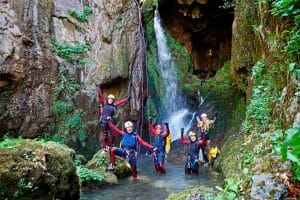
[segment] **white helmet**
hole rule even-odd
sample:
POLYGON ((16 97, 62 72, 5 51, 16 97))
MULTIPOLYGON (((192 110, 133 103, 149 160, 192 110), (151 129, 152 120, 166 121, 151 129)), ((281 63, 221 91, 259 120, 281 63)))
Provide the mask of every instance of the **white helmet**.
POLYGON ((208 114, 204 113, 202 115, 201 113, 201 118, 206 117, 208 116, 206 115, 208 114))
POLYGON ((125 121, 125 128, 132 127, 133 127, 133 123, 131 121, 127 121, 126 123, 125 121))

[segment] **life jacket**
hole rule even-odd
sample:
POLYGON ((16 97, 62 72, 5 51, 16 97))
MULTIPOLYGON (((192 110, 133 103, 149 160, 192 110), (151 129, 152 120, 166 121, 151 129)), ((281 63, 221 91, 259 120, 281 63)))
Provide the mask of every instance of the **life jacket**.
POLYGON ((166 145, 165 140, 166 139, 162 137, 160 133, 159 135, 155 136, 154 142, 154 146, 157 147, 158 151, 161 152, 165 152, 165 143, 166 145))
POLYGON ((214 158, 216 158, 220 153, 220 149, 219 151, 218 147, 211 147, 209 152, 208 157, 209 162, 214 158))
POLYGON ((199 149, 198 142, 197 140, 194 142, 190 142, 188 147, 188 151, 189 155, 196 156, 198 157, 199 153, 199 149))
POLYGON ((121 147, 129 150, 136 150, 137 144, 137 134, 135 132, 131 133, 130 133, 125 132, 122 137, 121 143, 121 147))
POLYGON ((107 121, 107 117, 110 117, 114 115, 116 108, 117 107, 113 104, 108 104, 106 103, 102 108, 102 114, 100 120, 102 123, 106 123, 107 121))
POLYGON ((170 151, 171 147, 171 134, 169 134, 169 136, 165 138, 165 144, 166 142, 165 147, 165 151, 168 153, 170 151))

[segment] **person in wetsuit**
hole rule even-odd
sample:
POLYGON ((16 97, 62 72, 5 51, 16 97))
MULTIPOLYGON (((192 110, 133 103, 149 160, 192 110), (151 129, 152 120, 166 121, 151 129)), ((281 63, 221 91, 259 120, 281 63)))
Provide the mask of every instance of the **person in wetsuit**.
POLYGON ((155 168, 157 172, 160 172, 164 174, 166 173, 166 169, 164 165, 165 155, 166 151, 165 153, 166 138, 169 136, 170 132, 168 123, 165 123, 166 129, 165 133, 164 131, 163 133, 162 125, 158 124, 154 126, 152 123, 151 117, 149 120, 149 129, 150 131, 155 137, 153 145, 155 146, 157 150, 153 153, 154 163, 155 168))
POLYGON ((182 127, 181 132, 181 143, 185 145, 188 145, 188 156, 185 165, 185 173, 188 174, 198 175, 199 167, 198 158, 199 160, 199 152, 200 148, 203 146, 203 142, 204 141, 200 140, 198 142, 196 133, 192 131, 189 132, 189 140, 185 139, 183 133, 184 135, 184 130, 182 127))
POLYGON ((100 84, 96 84, 97 89, 99 98, 99 120, 101 131, 100 135, 100 139, 103 148, 112 147, 114 142, 115 135, 110 131, 107 121, 107 117, 113 120, 112 118, 114 114, 117 107, 130 101, 131 96, 129 95, 128 97, 115 102, 115 96, 111 94, 107 95, 107 99, 104 98, 102 89, 100 86, 100 84))
POLYGON ((121 157, 122 157, 128 161, 131 167, 131 170, 133 178, 136 179, 137 177, 137 168, 136 166, 137 154, 136 152, 138 144, 142 145, 143 146, 149 150, 154 151, 156 150, 156 148, 146 142, 138 135, 136 133, 134 130, 134 126, 132 122, 130 121, 125 122, 125 131, 118 129, 109 119, 108 124, 108 125, 113 132, 118 135, 122 136, 121 142, 121 146, 120 148, 114 147, 110 150, 110 165, 108 168, 108 170, 113 172, 114 171, 116 167, 115 162, 115 156, 117 155, 121 157))

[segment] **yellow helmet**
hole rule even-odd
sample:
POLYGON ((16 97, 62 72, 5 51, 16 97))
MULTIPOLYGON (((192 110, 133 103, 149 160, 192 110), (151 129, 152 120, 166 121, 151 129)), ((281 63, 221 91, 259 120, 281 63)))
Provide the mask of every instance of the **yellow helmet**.
POLYGON ((111 94, 110 94, 106 97, 109 99, 113 99, 114 101, 115 97, 115 96, 111 94))
POLYGON ((194 136, 196 136, 196 133, 194 131, 190 131, 189 133, 189 137, 194 136))

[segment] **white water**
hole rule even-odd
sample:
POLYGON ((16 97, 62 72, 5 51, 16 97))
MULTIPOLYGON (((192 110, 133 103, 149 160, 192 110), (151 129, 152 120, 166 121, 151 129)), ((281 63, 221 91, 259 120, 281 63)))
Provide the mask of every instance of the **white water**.
POLYGON ((192 125, 192 121, 195 117, 195 113, 191 113, 185 106, 186 104, 178 88, 178 83, 175 65, 172 58, 171 52, 167 44, 166 36, 164 31, 158 11, 155 11, 154 24, 154 28, 158 53, 158 69, 163 80, 165 92, 163 99, 164 104, 161 113, 166 115, 161 117, 170 124, 170 129, 171 133, 172 141, 176 140, 180 138, 180 134, 181 128, 184 128, 186 133, 190 129, 192 125))

